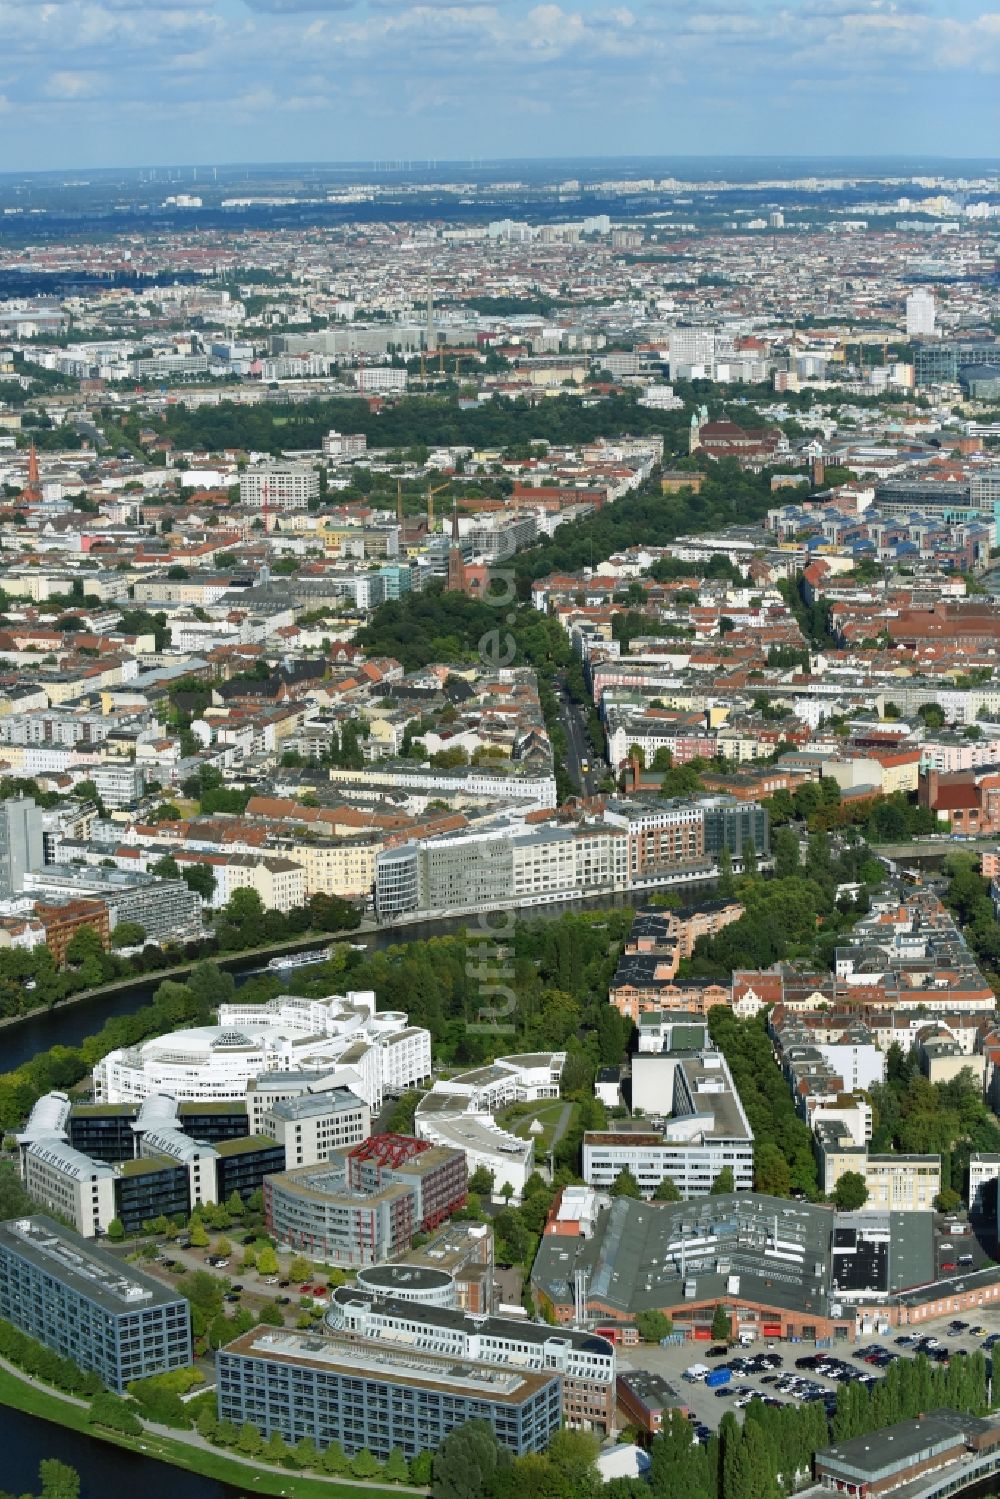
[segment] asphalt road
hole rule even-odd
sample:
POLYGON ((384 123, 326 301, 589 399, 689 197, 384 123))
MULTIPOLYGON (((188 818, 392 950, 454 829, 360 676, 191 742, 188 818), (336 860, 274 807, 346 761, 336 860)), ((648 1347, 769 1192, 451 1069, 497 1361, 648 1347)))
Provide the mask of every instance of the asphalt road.
POLYGON ((583 709, 572 701, 561 684, 557 683, 560 718, 566 734, 567 744, 567 759, 566 768, 570 776, 579 787, 583 795, 589 796, 595 794, 606 769, 601 761, 595 761, 594 754, 586 729, 583 709), (584 762, 588 762, 590 768, 585 773, 582 767, 584 762))

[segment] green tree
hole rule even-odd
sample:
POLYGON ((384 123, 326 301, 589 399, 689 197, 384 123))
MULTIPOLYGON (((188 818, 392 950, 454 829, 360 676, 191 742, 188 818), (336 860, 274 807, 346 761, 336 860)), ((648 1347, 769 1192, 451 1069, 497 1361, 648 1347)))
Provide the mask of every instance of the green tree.
POLYGON ((140 923, 132 921, 124 921, 117 924, 112 935, 112 944, 115 948, 138 947, 146 941, 146 930, 140 923))
POLYGON ((616 1177, 610 1188, 610 1195, 615 1198, 622 1197, 636 1199, 641 1198, 642 1194, 638 1183, 635 1177, 628 1168, 624 1168, 616 1177))
POLYGON ((833 1196, 835 1205, 839 1211, 857 1211, 863 1208, 868 1198, 868 1191, 864 1176, 860 1172, 848 1171, 841 1175, 835 1186, 833 1196))
POLYGON ((656 1202, 676 1203, 683 1200, 682 1194, 673 1179, 669 1176, 663 1178, 654 1190, 652 1200, 656 1202))
POLYGON ((258 1273, 264 1276, 272 1276, 278 1273, 279 1264, 277 1256, 273 1248, 266 1246, 256 1255, 256 1266, 258 1273))
POLYGON ((790 827, 779 827, 774 830, 771 840, 775 877, 781 879, 797 875, 800 867, 799 835, 790 827))
POLYGON ((391 1450, 384 1466, 383 1476, 387 1481, 407 1483, 410 1478, 410 1470, 403 1451, 398 1447, 391 1450))
POLYGON ((509 1465, 509 1453, 500 1447, 492 1428, 485 1421, 475 1420, 455 1428, 447 1435, 438 1449, 433 1462, 432 1499, 481 1499, 490 1493, 499 1470, 509 1465))
POLYGON ((204 1224, 200 1218, 194 1218, 191 1223, 189 1236, 192 1247, 201 1248, 207 1247, 209 1242, 209 1238, 204 1224))
POLYGON ((648 1342, 659 1343, 662 1338, 669 1336, 673 1329, 672 1321, 665 1313, 656 1310, 637 1313, 635 1317, 636 1327, 642 1340, 648 1342))
POLYGON ((78 1499, 80 1492, 80 1476, 75 1469, 55 1458, 41 1460, 39 1467, 39 1476, 41 1484, 41 1499, 78 1499))
POLYGON ((114 1218, 107 1224, 107 1234, 109 1239, 116 1242, 124 1241, 125 1235, 125 1230, 123 1224, 119 1218, 114 1218))
POLYGON ((715 1306, 711 1327, 711 1337, 717 1341, 728 1341, 731 1334, 731 1326, 730 1317, 724 1305, 720 1303, 715 1306))
POLYGON ((382 1465, 367 1448, 363 1448, 351 1459, 350 1468, 352 1476, 359 1479, 371 1479, 382 1473, 382 1465))
POLYGON ((260 1454, 264 1446, 264 1441, 260 1431, 254 1424, 248 1422, 243 1424, 240 1429, 236 1444, 237 1450, 249 1456, 256 1456, 260 1454))
POLYGON ((788 1163, 778 1146, 773 1142, 765 1141, 755 1149, 754 1172, 755 1189, 759 1192, 778 1197, 788 1196, 791 1190, 791 1171, 788 1163))
POLYGON ((722 1168, 712 1183, 710 1190, 710 1195, 723 1195, 733 1193, 735 1189, 735 1179, 732 1167, 727 1166, 722 1168))

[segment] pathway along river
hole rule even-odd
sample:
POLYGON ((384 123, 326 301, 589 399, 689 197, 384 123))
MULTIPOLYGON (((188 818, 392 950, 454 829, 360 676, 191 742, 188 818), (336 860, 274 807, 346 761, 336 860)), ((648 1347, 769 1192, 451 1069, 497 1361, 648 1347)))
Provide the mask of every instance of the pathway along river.
POLYGON ((144 1499, 194 1499, 238 1499, 253 1487, 234 1488, 217 1481, 181 1470, 31 1415, 7 1408, 2 1415, 4 1457, 0 1482, 4 1491, 14 1494, 37 1494, 39 1463, 46 1458, 57 1458, 75 1468, 81 1476, 80 1499, 103 1499, 114 1492, 128 1499, 141 1494, 144 1499))

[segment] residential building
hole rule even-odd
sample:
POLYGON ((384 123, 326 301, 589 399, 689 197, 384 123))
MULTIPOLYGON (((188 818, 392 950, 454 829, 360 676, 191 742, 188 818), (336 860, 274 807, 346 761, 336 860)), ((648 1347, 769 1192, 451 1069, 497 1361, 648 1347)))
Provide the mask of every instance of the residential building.
POLYGON ((57 901, 35 901, 34 911, 45 930, 45 940, 58 967, 64 966, 67 960, 67 951, 73 939, 81 929, 88 928, 96 933, 105 949, 110 945, 110 917, 107 905, 103 900, 83 899, 65 899, 57 901))
POLYGON ((941 1156, 896 1153, 872 1154, 867 1145, 859 1146, 845 1127, 837 1121, 819 1120, 816 1125, 814 1135, 821 1187, 825 1193, 832 1193, 841 1177, 848 1172, 855 1172, 864 1179, 868 1194, 867 1204, 870 1208, 899 1212, 929 1212, 941 1188, 941 1156))

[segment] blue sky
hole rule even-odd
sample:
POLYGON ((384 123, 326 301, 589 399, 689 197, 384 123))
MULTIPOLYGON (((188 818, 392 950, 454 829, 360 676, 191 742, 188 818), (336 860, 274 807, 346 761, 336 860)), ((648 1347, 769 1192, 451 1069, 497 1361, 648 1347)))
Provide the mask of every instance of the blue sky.
POLYGON ((969 156, 1000 153, 1000 0, 564 0, 0 0, 0 170, 214 162, 535 155, 905 153, 969 156))

